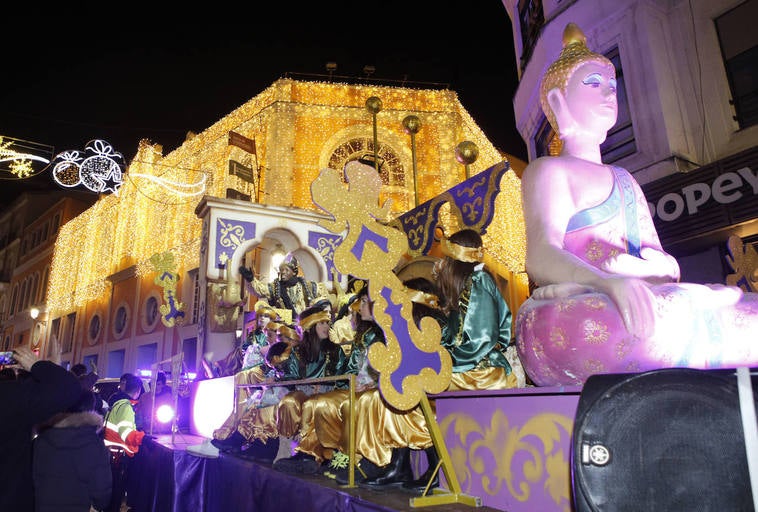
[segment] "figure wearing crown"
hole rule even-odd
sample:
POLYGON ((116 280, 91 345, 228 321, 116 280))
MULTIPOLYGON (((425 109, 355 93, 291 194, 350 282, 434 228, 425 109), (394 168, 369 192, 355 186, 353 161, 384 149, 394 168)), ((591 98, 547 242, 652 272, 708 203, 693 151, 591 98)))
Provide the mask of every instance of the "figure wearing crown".
POLYGON ((726 368, 758 364, 758 293, 744 293, 737 287, 681 283, 678 262, 662 248, 640 186, 627 170, 601 162, 600 146, 617 117, 616 80, 614 67, 608 59, 587 49, 584 33, 572 22, 565 29, 561 56, 548 68, 541 83, 540 98, 544 112, 564 144, 560 155, 537 158, 526 167, 522 180, 522 193, 527 239, 526 271, 538 288, 520 309, 515 323, 520 358, 528 375, 538 385, 579 385, 594 373, 637 372, 667 367, 726 368))

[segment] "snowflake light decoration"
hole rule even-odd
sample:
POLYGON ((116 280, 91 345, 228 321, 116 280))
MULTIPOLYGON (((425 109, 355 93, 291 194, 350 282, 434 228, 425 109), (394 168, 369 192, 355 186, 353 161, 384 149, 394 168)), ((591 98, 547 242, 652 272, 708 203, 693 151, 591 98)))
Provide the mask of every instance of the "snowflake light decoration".
POLYGON ((36 173, 34 165, 46 167, 50 160, 42 156, 28 152, 24 152, 16 150, 20 142, 23 147, 41 152, 45 149, 39 144, 25 142, 18 139, 7 138, 0 136, 0 170, 6 170, 20 179, 30 177, 36 173), (7 164, 7 168, 4 168, 3 164, 7 164))

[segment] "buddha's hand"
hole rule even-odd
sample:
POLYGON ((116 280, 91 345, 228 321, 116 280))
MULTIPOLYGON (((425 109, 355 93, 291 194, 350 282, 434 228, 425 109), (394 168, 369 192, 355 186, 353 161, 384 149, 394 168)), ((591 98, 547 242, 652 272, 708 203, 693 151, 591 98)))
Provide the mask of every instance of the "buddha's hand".
POLYGON ((650 247, 643 247, 640 251, 640 257, 624 253, 611 257, 599 266, 604 271, 616 275, 643 279, 653 284, 657 284, 679 280, 679 267, 675 258, 668 254, 650 247))
POLYGON ((617 306, 620 314, 629 333, 641 339, 648 339, 655 332, 655 316, 654 312, 655 298, 649 287, 649 283, 644 280, 619 276, 606 278, 598 285, 598 289, 606 293, 617 306))
POLYGON ((540 286, 535 289, 531 296, 534 300, 552 300, 562 298, 570 297, 581 294, 596 291, 592 287, 571 282, 540 286))

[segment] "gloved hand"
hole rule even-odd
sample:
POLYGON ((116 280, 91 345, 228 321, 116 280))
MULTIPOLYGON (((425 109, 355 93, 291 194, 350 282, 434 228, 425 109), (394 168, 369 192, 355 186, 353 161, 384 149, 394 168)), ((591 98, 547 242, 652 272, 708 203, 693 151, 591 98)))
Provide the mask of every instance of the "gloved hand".
POLYGON ((240 266, 238 270, 245 280, 249 282, 253 282, 254 278, 254 275, 251 269, 249 269, 243 266, 240 266))
POLYGON ((143 431, 134 430, 127 436, 126 441, 129 445, 134 446, 140 446, 146 433, 143 431))

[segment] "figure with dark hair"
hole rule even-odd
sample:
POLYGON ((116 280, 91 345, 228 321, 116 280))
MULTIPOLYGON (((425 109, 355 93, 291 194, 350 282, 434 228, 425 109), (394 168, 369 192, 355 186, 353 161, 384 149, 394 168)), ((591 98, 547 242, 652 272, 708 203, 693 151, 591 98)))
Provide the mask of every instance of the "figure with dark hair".
POLYGON ((160 407, 166 405, 174 408, 173 392, 172 388, 167 383, 167 378, 166 373, 162 371, 158 371, 156 375, 155 389, 142 394, 138 402, 135 406, 135 421, 138 429, 146 431, 152 434, 156 432, 160 433, 170 431, 172 424, 171 422, 163 424, 155 423, 155 413, 160 407))
MULTIPOLYGON (((482 238, 475 230, 463 229, 441 240, 441 249, 444 257, 436 266, 436 286, 439 291, 442 311, 447 317, 447 323, 442 334, 442 343, 451 355, 453 363, 453 374, 448 391, 515 388, 525 386, 524 375, 518 375, 509 361, 508 350, 512 353, 511 358, 516 362, 515 347, 511 341, 512 327, 512 314, 494 279, 482 262, 484 254, 482 238)), ((521 372, 521 366, 517 363, 517 370, 521 372)))
MULTIPOLYGON (((314 400, 328 389, 332 389, 334 385, 324 386, 301 386, 296 390, 284 396, 278 405, 277 422, 280 438, 280 451, 274 464, 274 469, 292 473, 314 473, 324 459, 322 448, 315 433, 315 428, 312 405, 314 400), (296 439, 297 444, 292 455, 292 445, 296 439)), ((298 362, 298 375, 304 378, 315 378, 339 375, 345 373, 347 360, 341 347, 330 340, 330 330, 332 323, 331 303, 327 300, 322 300, 303 311, 297 320, 303 330, 302 341, 296 348, 295 358, 298 362)))
MULTIPOLYGON (((278 450, 274 458, 275 469, 289 470, 294 462, 298 468, 309 468, 300 472, 314 472, 318 465, 313 457, 306 457, 302 454, 292 455, 297 446, 303 418, 302 404, 310 396, 323 390, 322 386, 300 384, 294 387, 274 386, 267 388, 255 405, 248 408, 237 424, 235 433, 227 439, 222 449, 227 449, 234 444, 245 444, 257 441, 265 443, 272 439, 278 439, 278 450)), ((278 329, 278 341, 270 345, 266 357, 267 364, 275 371, 275 380, 279 381, 312 379, 332 375, 341 371, 344 366, 344 352, 329 340, 329 328, 332 320, 331 303, 327 300, 317 300, 314 304, 304 310, 298 318, 298 325, 280 325, 278 329)))
MULTIPOLYGON (((222 451, 241 450, 257 440, 264 444, 278 437, 276 422, 276 410, 272 407, 290 390, 279 386, 273 386, 263 390, 254 388, 245 392, 247 397, 238 402, 237 413, 232 413, 220 428, 214 431, 211 444, 222 451)), ((260 383, 268 381, 294 380, 299 378, 296 357, 291 357, 295 347, 300 341, 300 334, 295 326, 271 321, 267 321, 265 329, 268 341, 265 359, 265 366, 256 367, 248 371, 237 373, 246 375, 250 384, 260 383)))
MULTIPOLYGON (((117 390, 108 397, 107 401, 109 408, 112 408, 116 401, 124 399, 132 399, 131 395, 126 393, 126 388, 127 382, 132 381, 133 383, 133 378, 139 378, 132 374, 127 372, 121 375, 119 385, 117 390)), ((139 393, 138 395, 135 400, 139 398, 139 393)), ((140 391, 141 394, 141 388, 140 391)))
POLYGON ((39 360, 34 352, 27 345, 14 348, 14 358, 26 376, 17 375, 15 380, 0 381, 0 401, 3 407, 3 419, 0 423, 0 505, 1 511, 30 512, 34 509, 34 494, 32 482, 32 441, 33 427, 59 412, 66 410, 78 400, 81 393, 81 387, 73 374, 61 366, 50 361, 39 360))
POLYGON ((91 508, 102 511, 110 502, 112 487, 112 475, 110 469, 110 454, 102 439, 103 417, 96 412, 99 399, 92 390, 82 389, 78 402, 64 412, 57 414, 37 427, 38 434, 33 443, 33 476, 36 512, 47 512, 74 511, 89 512, 91 508))
POLYGON ((86 365, 82 363, 77 363, 72 366, 69 371, 71 371, 75 376, 80 377, 84 375, 88 372, 86 365))
MULTIPOLYGON (((312 422, 317 441, 311 440, 301 444, 300 451, 309 449, 316 460, 331 458, 330 468, 323 474, 336 479, 340 483, 347 483, 346 466, 346 454, 348 450, 349 432, 349 389, 342 388, 322 393, 311 398, 304 403, 303 415, 313 418, 312 422)), ((368 360, 369 347, 375 343, 385 343, 384 333, 373 317, 373 303, 370 299, 368 285, 359 289, 349 307, 355 323, 353 327, 354 335, 343 374, 352 374, 356 376, 356 398, 377 389, 378 381, 378 373, 371 366, 368 360)), ((377 468, 367 459, 358 461, 360 470, 372 476, 377 468)))

